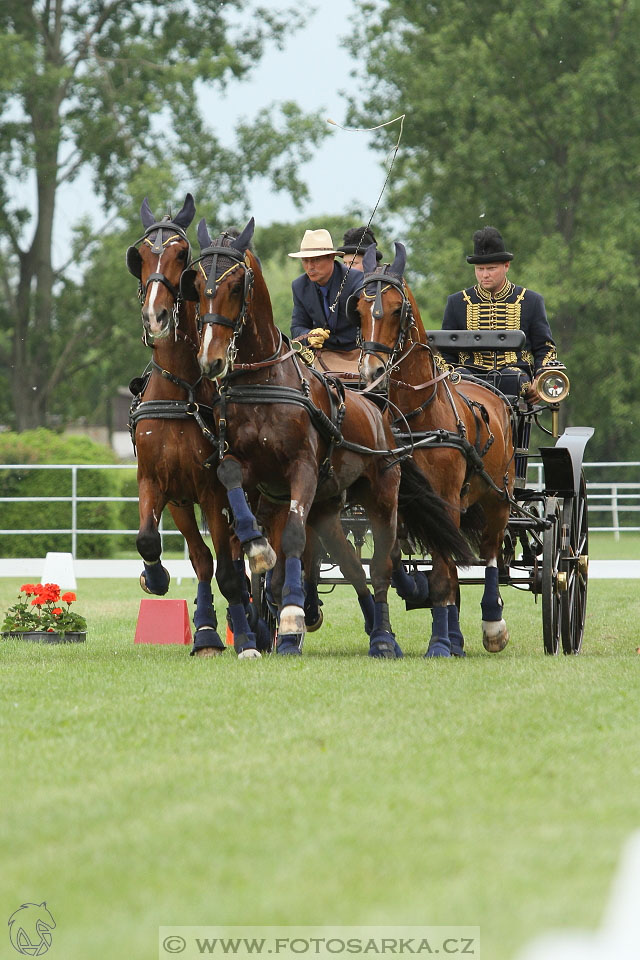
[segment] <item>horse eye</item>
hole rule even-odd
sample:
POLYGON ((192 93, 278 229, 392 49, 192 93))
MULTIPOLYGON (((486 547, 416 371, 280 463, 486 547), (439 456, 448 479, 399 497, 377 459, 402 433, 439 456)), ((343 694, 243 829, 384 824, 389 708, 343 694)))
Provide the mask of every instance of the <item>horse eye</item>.
POLYGON ((181 248, 178 253, 177 258, 178 259, 184 262, 187 258, 187 253, 186 249, 182 248, 181 248))

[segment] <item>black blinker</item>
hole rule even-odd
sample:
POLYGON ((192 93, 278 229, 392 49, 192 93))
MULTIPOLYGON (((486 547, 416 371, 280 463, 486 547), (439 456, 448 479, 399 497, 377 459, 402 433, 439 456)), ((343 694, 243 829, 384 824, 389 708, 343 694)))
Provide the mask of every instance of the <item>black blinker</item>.
POLYGON ((129 271, 133 276, 139 280, 141 279, 142 263, 142 259, 140 254, 136 247, 130 245, 126 252, 126 264, 129 271))

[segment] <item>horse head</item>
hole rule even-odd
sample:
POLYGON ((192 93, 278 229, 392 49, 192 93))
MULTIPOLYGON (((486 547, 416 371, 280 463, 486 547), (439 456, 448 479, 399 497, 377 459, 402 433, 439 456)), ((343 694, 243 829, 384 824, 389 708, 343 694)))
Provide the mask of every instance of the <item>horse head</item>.
POLYGON ((376 245, 372 244, 366 249, 363 259, 364 280, 349 300, 348 311, 352 319, 359 324, 362 355, 360 365, 361 375, 367 384, 371 384, 388 373, 394 358, 404 345, 404 341, 412 322, 412 307, 404 282, 404 271, 406 263, 406 249, 402 243, 395 242, 395 257, 393 263, 378 266, 376 260, 376 245))
POLYGON ((139 281, 139 295, 142 305, 142 318, 145 344, 152 345, 157 341, 167 338, 172 328, 176 326, 180 304, 180 278, 190 258, 190 246, 186 232, 195 214, 195 203, 192 195, 188 193, 181 209, 173 219, 169 214, 158 220, 151 211, 147 198, 142 203, 140 214, 145 233, 136 243, 128 248, 126 255, 127 268, 139 281))
POLYGON ((254 276, 257 261, 249 249, 256 222, 252 217, 237 238, 228 231, 222 233, 213 242, 204 219, 199 222, 197 233, 201 255, 194 259, 182 279, 182 290, 184 296, 197 302, 199 311, 200 345, 198 360, 203 374, 210 379, 221 379, 231 370, 237 350, 236 342, 244 325, 253 288, 254 276))

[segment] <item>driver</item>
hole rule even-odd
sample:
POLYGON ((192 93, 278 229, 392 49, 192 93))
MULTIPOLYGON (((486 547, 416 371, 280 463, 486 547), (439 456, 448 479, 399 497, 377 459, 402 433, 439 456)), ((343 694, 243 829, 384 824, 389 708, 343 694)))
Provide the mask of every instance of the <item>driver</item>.
POLYGON ((292 282, 293 308, 291 330, 292 338, 307 344, 317 351, 322 350, 322 367, 331 370, 348 370, 354 365, 356 370, 360 352, 357 348, 357 326, 347 315, 346 307, 349 296, 362 284, 363 276, 361 271, 349 268, 334 259, 339 252, 334 246, 331 235, 327 229, 306 230, 298 251, 288 254, 289 257, 301 260, 304 273, 292 282))
MULTIPOLYGON (((546 367, 563 366, 558 362, 555 343, 548 322, 543 298, 540 294, 510 282, 507 275, 514 254, 506 251, 502 236, 495 227, 487 226, 473 234, 474 252, 465 259, 474 266, 477 285, 448 296, 442 326, 442 330, 522 330, 526 337, 525 347, 520 351, 503 351, 497 353, 496 362, 499 369, 495 384, 504 394, 521 396, 532 404, 541 398, 531 380, 546 367)), ((494 366, 494 353, 449 351, 444 349, 440 352, 448 363, 462 366, 475 376, 486 378, 494 366)))

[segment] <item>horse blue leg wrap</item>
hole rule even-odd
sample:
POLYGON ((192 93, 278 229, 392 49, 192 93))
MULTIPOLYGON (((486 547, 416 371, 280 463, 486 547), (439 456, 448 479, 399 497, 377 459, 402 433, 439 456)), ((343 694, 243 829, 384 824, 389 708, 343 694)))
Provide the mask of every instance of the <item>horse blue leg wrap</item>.
POLYGON ((196 601, 196 609, 194 613, 193 620, 196 630, 194 641, 190 654, 194 655, 199 649, 211 648, 223 651, 227 648, 217 632, 217 618, 213 604, 211 584, 204 581, 198 583, 196 601))
POLYGON ((255 633, 251 632, 247 618, 245 609, 243 604, 235 604, 229 606, 229 613, 231 620, 234 637, 234 648, 238 654, 249 648, 257 649, 255 633))
POLYGON ((302 585, 302 571, 300 558, 296 557, 288 557, 285 562, 285 580, 282 592, 282 602, 283 606, 293 605, 304 608, 305 598, 304 591, 302 585))
POLYGON ((247 578, 244 561, 241 557, 240 559, 233 560, 233 566, 236 572, 241 593, 241 598, 243 605, 247 608, 250 601, 250 594, 247 582, 247 578))
POLYGON ((426 574, 420 571, 415 571, 408 573, 403 563, 393 569, 391 583, 402 600, 408 601, 414 604, 425 604, 429 597, 429 583, 426 574))
POLYGON ((434 606, 432 609, 432 634, 425 657, 429 658, 440 657, 451 657, 451 646, 448 633, 448 606, 434 606))
POLYGON ((375 606, 372 594, 369 591, 365 597, 359 597, 358 599, 364 618, 364 623, 365 631, 370 636, 374 626, 375 612, 375 606))
POLYGON ((304 584, 305 600, 304 604, 305 618, 305 622, 308 627, 317 624, 320 617, 320 608, 323 604, 319 597, 316 583, 305 579, 304 584))
POLYGON ((483 595, 481 602, 482 619, 486 621, 501 621, 503 614, 503 606, 500 599, 499 590, 499 572, 497 567, 491 566, 485 567, 485 583, 483 595))
POLYGON ((374 617, 373 628, 370 635, 370 639, 369 656, 376 658, 397 659, 395 638, 391 630, 389 618, 389 610, 387 602, 374 602, 374 617))
MULTIPOLYGON (((374 628, 375 612, 375 603, 372 595, 369 591, 365 597, 359 597, 358 599, 364 618, 364 627, 366 632, 370 637, 374 628)), ((395 654, 398 659, 403 657, 403 653, 393 634, 390 635, 394 638, 394 644, 395 654)))
POLYGON ((244 544, 253 540, 262 538, 263 534, 259 530, 255 518, 250 509, 243 490, 240 486, 227 490, 227 495, 234 517, 234 530, 240 542, 244 544))
POLYGON ((452 604, 447 607, 448 613, 448 633, 451 646, 451 651, 452 655, 460 657, 465 657, 464 644, 464 638, 459 625, 459 613, 456 605, 452 604))
POLYGON ((155 563, 148 563, 143 560, 144 571, 143 575, 147 587, 150 592, 156 595, 164 595, 168 592, 170 581, 169 575, 159 559, 155 563))

